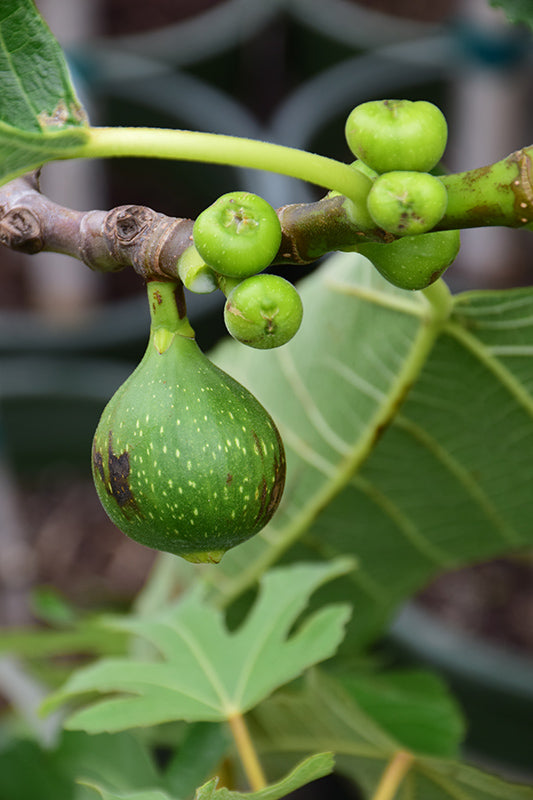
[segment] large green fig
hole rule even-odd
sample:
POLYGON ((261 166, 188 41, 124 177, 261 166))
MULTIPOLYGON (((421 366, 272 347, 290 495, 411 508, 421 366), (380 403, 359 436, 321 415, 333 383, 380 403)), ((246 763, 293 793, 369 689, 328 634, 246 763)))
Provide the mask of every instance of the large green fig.
POLYGON ((283 447, 277 428, 268 413, 250 392, 211 362, 200 350, 186 316, 180 318, 173 283, 150 281, 148 287, 152 322, 148 347, 140 364, 110 400, 103 413, 94 436, 92 462, 95 485, 104 508, 114 523, 131 538, 147 546, 179 555, 193 562, 218 562, 225 551, 255 535, 270 520, 280 501, 285 479, 285 460, 283 447))

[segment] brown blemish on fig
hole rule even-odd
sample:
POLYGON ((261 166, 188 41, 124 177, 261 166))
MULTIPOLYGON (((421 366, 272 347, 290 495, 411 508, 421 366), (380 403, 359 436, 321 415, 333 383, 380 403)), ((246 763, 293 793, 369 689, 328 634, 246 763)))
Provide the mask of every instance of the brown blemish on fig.
POLYGON ((110 493, 115 499, 120 507, 122 507, 133 500, 133 495, 128 480, 130 471, 129 456, 126 450, 118 456, 113 452, 112 441, 112 433, 110 430, 108 442, 108 466, 110 493))
POLYGON ((271 490, 269 503, 267 509, 268 519, 273 515, 279 504, 284 490, 286 475, 286 465, 285 454, 282 445, 281 447, 281 455, 280 460, 275 460, 274 471, 274 482, 271 490))
POLYGON ((103 483, 105 484, 106 480, 105 479, 105 473, 103 463, 103 458, 101 453, 95 449, 97 448, 93 444, 93 462, 95 467, 98 472, 103 483))
POLYGON ((157 307, 161 305, 163 301, 163 299, 161 293, 157 290, 156 290, 153 295, 155 302, 152 303, 152 308, 155 314, 156 310, 157 312, 157 307))
POLYGON ((260 505, 257 517, 257 520, 261 519, 265 516, 268 503, 268 496, 269 496, 267 483, 266 479, 263 474, 257 490, 259 494, 260 500, 260 505))
POLYGON ((275 480, 272 488, 270 505, 273 505, 273 512, 279 503, 285 486, 286 468, 285 459, 275 464, 275 480))
POLYGON ((226 304, 226 312, 240 318, 244 319, 246 318, 244 314, 239 310, 237 306, 235 306, 232 302, 228 300, 226 304))
MULTIPOLYGON (((274 427, 275 434, 278 442, 280 458, 274 460, 274 479, 270 491, 265 476, 262 477, 258 487, 260 502, 259 510, 256 519, 256 523, 262 523, 263 527, 271 519, 279 504, 284 490, 286 474, 286 462, 283 444, 277 428, 274 427)), ((259 448, 261 456, 264 462, 263 450, 259 448)), ((260 444, 257 438, 255 443, 260 444)), ((254 438, 257 436, 253 433, 254 438)))
POLYGON ((105 464, 103 454, 93 447, 93 463, 109 495, 114 499, 124 515, 128 517, 128 512, 140 513, 129 483, 130 467, 128 451, 116 454, 113 449, 113 433, 109 430, 108 439, 108 445, 106 457, 107 464, 105 464), (108 474, 106 480, 106 465, 108 474))
POLYGON ((430 285, 440 278, 442 274, 446 271, 447 267, 445 267, 437 270, 432 273, 431 273, 430 277, 428 281, 428 285, 430 285))
POLYGON ((252 434, 254 441, 254 448, 257 454, 257 455, 261 455, 262 451, 261 446, 261 442, 256 432, 252 430, 252 434))
POLYGON ((233 476, 231 473, 227 473, 226 482, 227 486, 231 484, 233 480, 233 476))

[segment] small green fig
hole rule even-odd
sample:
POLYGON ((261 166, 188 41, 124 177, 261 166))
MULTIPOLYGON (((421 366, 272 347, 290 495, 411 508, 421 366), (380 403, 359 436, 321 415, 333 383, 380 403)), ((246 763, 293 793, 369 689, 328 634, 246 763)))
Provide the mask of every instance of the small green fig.
POLYGON ((439 222, 445 213, 448 201, 446 188, 439 178, 428 173, 412 171, 396 171, 385 173, 376 178, 367 198, 367 208, 376 225, 391 233, 399 235, 413 235, 428 232, 439 222))
POLYGON ((460 248, 460 233, 457 229, 448 231, 436 231, 414 236, 405 236, 386 244, 370 242, 358 246, 357 250, 371 261, 378 270, 390 283, 407 290, 421 290, 435 282, 455 260, 460 248))
POLYGON ((110 519, 128 536, 144 545, 179 555, 192 562, 218 562, 225 551, 250 538, 267 524, 280 502, 285 478, 285 457, 280 435, 270 415, 250 392, 211 362, 200 350, 185 316, 180 317, 172 283, 151 281, 148 285, 152 323, 148 347, 140 364, 110 400, 102 415, 94 437, 92 453, 93 476, 100 500, 110 519))
POLYGON ((232 337, 244 344, 259 349, 270 349, 286 344, 297 332, 302 321, 303 309, 301 298, 293 284, 279 276, 270 274, 260 274, 248 278, 239 283, 229 292, 224 310, 224 319, 227 328, 232 337))
POLYGON ((270 264, 278 252, 282 236, 281 226, 275 210, 266 200, 249 192, 237 191, 224 194, 200 214, 194 223, 193 230, 194 245, 202 258, 212 269, 226 277, 242 279, 260 272, 270 264))
POLYGON ((429 172, 440 160, 445 150, 447 139, 447 122, 439 108, 427 101, 413 101, 398 99, 387 99, 379 101, 369 101, 356 106, 348 116, 345 129, 346 139, 352 153, 377 172, 381 173, 398 170, 429 172))

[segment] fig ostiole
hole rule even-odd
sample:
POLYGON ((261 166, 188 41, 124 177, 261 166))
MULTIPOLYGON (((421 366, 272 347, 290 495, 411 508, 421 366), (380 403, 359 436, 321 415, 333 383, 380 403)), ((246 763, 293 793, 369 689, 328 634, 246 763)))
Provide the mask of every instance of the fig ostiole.
POLYGON ((119 529, 139 543, 178 555, 192 562, 218 562, 226 551, 258 533, 271 518, 280 502, 285 480, 285 455, 280 435, 270 415, 249 391, 210 361, 199 348, 186 317, 180 317, 173 282, 150 281, 148 287, 151 316, 150 340, 143 359, 104 409, 94 437, 92 455, 93 476, 99 497, 106 512, 119 529))

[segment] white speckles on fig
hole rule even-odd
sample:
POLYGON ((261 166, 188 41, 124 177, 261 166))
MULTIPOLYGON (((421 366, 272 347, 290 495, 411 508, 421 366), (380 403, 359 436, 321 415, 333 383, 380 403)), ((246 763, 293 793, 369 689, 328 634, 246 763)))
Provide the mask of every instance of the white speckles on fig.
POLYGON ((189 560, 217 563, 226 550, 253 536, 270 520, 280 501, 285 475, 285 461, 283 447, 276 427, 266 411, 250 393, 206 358, 190 335, 176 335, 162 354, 150 343, 140 364, 111 400, 103 413, 95 435, 93 447, 93 476, 102 504, 111 518, 122 531, 142 544, 183 556, 189 560), (247 484, 251 487, 263 487, 254 503, 242 488, 247 484), (150 394, 141 388, 151 384, 150 394))

